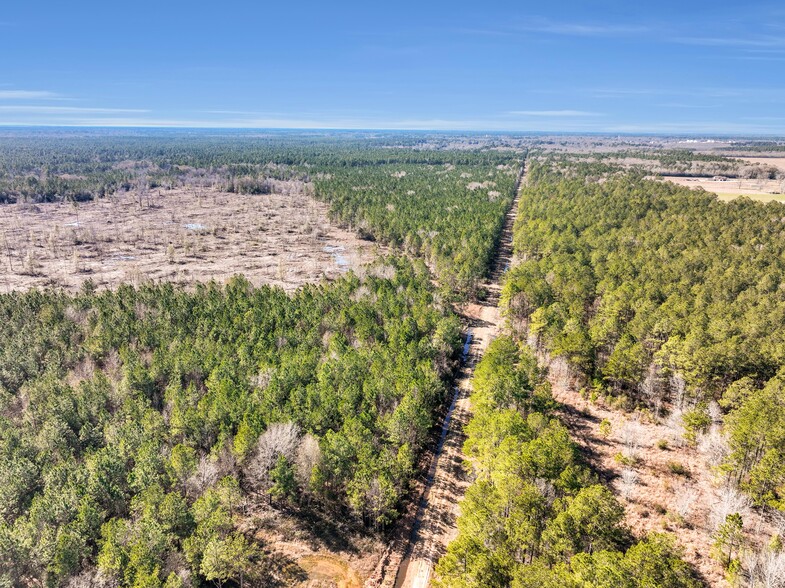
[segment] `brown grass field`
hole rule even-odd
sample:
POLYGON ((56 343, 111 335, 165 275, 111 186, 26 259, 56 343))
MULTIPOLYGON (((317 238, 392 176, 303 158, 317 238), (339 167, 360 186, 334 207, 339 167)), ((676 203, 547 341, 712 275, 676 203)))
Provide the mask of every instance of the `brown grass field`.
POLYGON ((312 200, 303 184, 289 183, 273 194, 252 196, 215 191, 198 192, 186 188, 153 192, 143 197, 130 192, 75 206, 69 203, 17 204, 0 206, 0 292, 38 287, 51 287, 76 290, 89 278, 99 288, 112 288, 124 282, 137 285, 145 281, 204 282, 211 280, 223 282, 235 274, 244 274, 254 285, 273 284, 290 291, 305 283, 334 278, 371 260, 379 248, 376 244, 361 240, 352 232, 328 222, 328 205, 312 200))
POLYGON ((717 194, 720 200, 726 201, 743 196, 763 202, 776 201, 785 202, 785 180, 739 179, 715 180, 708 178, 699 178, 668 176, 663 176, 663 179, 690 188, 702 188, 707 191, 717 194))
POLYGON ((767 156, 734 156, 735 158, 752 163, 757 163, 766 166, 773 166, 785 173, 785 157, 767 156))

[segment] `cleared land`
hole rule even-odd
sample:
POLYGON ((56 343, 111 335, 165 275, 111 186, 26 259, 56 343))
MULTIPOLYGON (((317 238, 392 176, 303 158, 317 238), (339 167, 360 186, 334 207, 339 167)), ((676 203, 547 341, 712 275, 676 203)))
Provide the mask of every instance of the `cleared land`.
POLYGON ((324 519, 303 519, 294 514, 260 509, 253 513, 240 525, 245 531, 250 532, 267 547, 265 560, 270 569, 276 571, 277 586, 295 586, 299 588, 360 588, 371 573, 384 547, 379 540, 344 526, 338 521, 331 521, 324 519))
POLYGON ((133 192, 122 192, 105 199, 74 205, 70 203, 11 204, 0 207, 0 291, 21 290, 33 287, 60 287, 75 291, 89 278, 98 288, 111 288, 123 283, 137 284, 144 281, 203 282, 213 279, 222 282, 235 274, 243 273, 254 285, 273 284, 290 291, 305 283, 338 276, 371 260, 378 246, 328 222, 328 206, 312 199, 303 183, 289 182, 278 186, 276 193, 265 195, 242 195, 212 190, 181 189, 153 191, 143 195, 133 192))
POLYGON ((771 201, 785 201, 785 180, 739 179, 716 180, 712 179, 669 176, 663 176, 663 179, 690 188, 701 188, 710 192, 716 193, 721 200, 731 200, 740 196, 745 196, 755 200, 766 202, 771 201))
POLYGON ((755 156, 739 156, 735 158, 752 163, 757 163, 762 165, 773 166, 784 172, 785 172, 785 157, 777 157, 755 156))

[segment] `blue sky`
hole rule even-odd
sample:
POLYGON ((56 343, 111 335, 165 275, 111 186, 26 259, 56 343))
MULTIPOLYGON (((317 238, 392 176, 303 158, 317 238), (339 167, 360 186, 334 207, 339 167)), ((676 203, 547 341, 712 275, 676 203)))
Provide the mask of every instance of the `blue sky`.
POLYGON ((499 1, 339 2, 136 0, 132 2, 7 0, 0 9, 0 124, 326 128, 355 128, 688 133, 707 134, 785 134, 785 5, 781 2, 678 1, 514 2, 499 1))

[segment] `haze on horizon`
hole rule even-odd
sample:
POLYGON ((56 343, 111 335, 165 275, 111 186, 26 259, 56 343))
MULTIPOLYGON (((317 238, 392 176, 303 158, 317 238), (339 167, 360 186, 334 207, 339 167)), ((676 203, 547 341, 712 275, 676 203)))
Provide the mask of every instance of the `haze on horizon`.
POLYGON ((785 8, 778 2, 661 2, 657 5, 604 0, 589 7, 579 1, 517 2, 340 3, 166 2, 105 3, 92 0, 69 4, 43 0, 6 5, 0 17, 0 52, 7 57, 0 64, 0 125, 215 127, 238 128, 318 128, 785 135, 785 79, 785 8))

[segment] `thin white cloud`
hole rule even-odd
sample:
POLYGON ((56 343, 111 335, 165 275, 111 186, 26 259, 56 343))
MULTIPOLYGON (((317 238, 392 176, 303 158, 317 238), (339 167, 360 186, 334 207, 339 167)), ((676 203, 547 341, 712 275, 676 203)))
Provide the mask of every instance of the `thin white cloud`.
POLYGON ((262 116, 285 116, 285 113, 275 112, 244 111, 242 110, 201 110, 196 112, 207 114, 226 115, 251 116, 257 117, 262 116))
POLYGON ((149 113, 149 110, 139 109, 103 108, 81 107, 48 106, 34 105, 0 105, 0 112, 24 114, 54 115, 73 114, 117 114, 121 113, 130 114, 140 114, 149 113))
POLYGON ((24 100, 28 99, 37 100, 64 100, 64 97, 56 93, 48 91, 28 90, 0 90, 0 100, 24 100))
POLYGON ((753 48, 785 48, 785 39, 781 36, 775 36, 767 35, 756 37, 733 37, 729 36, 717 37, 679 37, 671 39, 672 42, 683 44, 712 47, 730 47, 753 48))
POLYGON ((559 22, 546 19, 530 19, 527 23, 513 27, 517 30, 529 32, 570 36, 622 36, 645 33, 650 31, 650 27, 636 25, 596 23, 559 22))
POLYGON ((510 30, 506 30, 490 28, 458 28, 453 30, 454 33, 466 35, 485 36, 497 37, 501 36, 506 37, 513 34, 510 30))
POLYGON ((603 116, 602 113, 588 111, 574 110, 518 110, 514 111, 510 111, 508 114, 519 116, 542 117, 592 117, 603 116))
POLYGON ((744 61, 753 61, 776 62, 780 62, 785 61, 785 53, 780 56, 768 55, 752 55, 730 56, 729 59, 739 60, 744 61))
POLYGON ((748 116, 746 117, 742 117, 742 120, 759 121, 785 121, 785 116, 748 116))
POLYGON ((500 26, 482 27, 467 27, 452 29, 454 33, 477 36, 491 36, 504 37, 526 33, 533 33, 547 35, 586 37, 618 37, 643 34, 651 32, 652 28, 647 26, 623 24, 572 22, 562 22, 540 17, 529 17, 520 22, 500 26))
POLYGON ((660 88, 598 88, 596 89, 589 89, 585 92, 597 98, 610 98, 632 96, 643 96, 666 95, 676 94, 680 93, 660 88))
POLYGON ((718 108, 722 106, 721 104, 708 104, 701 102, 692 104, 684 102, 663 102, 654 105, 663 108, 688 109, 697 109, 714 108, 718 108))
POLYGON ((711 98, 736 99, 742 100, 779 99, 785 98, 785 88, 735 87, 696 87, 692 88, 591 88, 578 91, 596 98, 622 98, 638 96, 649 96, 711 98))

